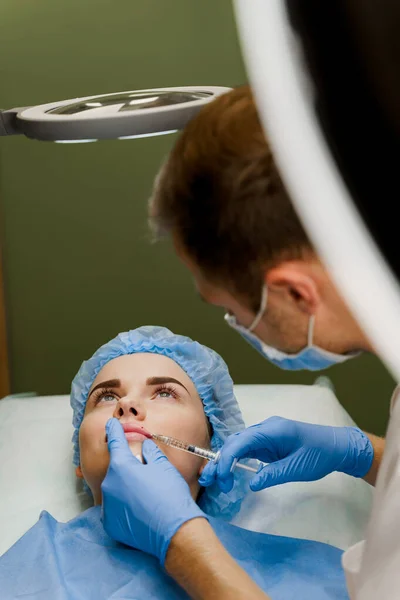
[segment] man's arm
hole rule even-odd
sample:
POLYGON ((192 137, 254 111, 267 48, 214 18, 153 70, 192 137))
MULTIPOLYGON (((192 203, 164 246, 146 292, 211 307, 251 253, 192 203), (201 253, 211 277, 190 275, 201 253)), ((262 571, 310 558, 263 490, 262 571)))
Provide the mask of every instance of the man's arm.
POLYGON ((269 598, 234 560, 220 543, 208 521, 198 518, 187 522, 181 527, 171 540, 166 556, 165 567, 167 571, 184 590, 195 600, 212 600, 216 599, 233 600, 269 600, 269 598))
POLYGON ((364 432, 368 437, 373 447, 374 451, 374 455, 373 462, 370 469, 366 475, 364 476, 364 480, 368 482, 371 485, 375 485, 378 472, 382 459, 385 447, 385 439, 374 435, 369 433, 364 432))

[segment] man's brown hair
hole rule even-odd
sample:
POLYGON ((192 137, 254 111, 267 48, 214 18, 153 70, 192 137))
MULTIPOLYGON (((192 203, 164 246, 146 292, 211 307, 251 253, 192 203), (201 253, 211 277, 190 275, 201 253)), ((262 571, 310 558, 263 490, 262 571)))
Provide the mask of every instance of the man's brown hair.
POLYGON ((278 172, 264 135, 250 87, 243 86, 221 96, 203 108, 184 130, 158 176, 150 203, 150 223, 158 238, 166 233, 176 236, 184 250, 209 280, 239 294, 254 310, 258 309, 265 270, 284 259, 300 258, 304 252, 312 249, 307 236, 293 208, 278 172))

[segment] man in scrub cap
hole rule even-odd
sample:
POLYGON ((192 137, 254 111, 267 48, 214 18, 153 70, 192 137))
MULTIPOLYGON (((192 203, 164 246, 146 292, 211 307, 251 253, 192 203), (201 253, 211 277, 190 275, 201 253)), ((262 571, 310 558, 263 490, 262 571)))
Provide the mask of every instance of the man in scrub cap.
MULTIPOLYGON (((194 544, 201 549, 207 568, 219 572, 222 566, 218 553, 226 548, 241 566, 239 582, 236 574, 227 584, 233 592, 240 581, 256 594, 272 593, 275 600, 291 598, 291 590, 310 600, 346 598, 344 579, 340 567, 341 551, 325 544, 261 534, 241 529, 226 522, 238 511, 247 486, 243 473, 235 474, 235 482, 230 494, 222 493, 216 485, 200 490, 198 478, 204 467, 204 460, 168 447, 160 449, 147 437, 151 433, 170 435, 216 451, 231 433, 241 431, 244 426, 227 367, 221 357, 205 346, 160 327, 143 327, 121 334, 100 348, 89 361, 84 362, 72 384, 71 400, 74 428, 74 460, 79 478, 83 476, 96 505, 68 523, 59 523, 44 511, 39 522, 0 559, 0 586, 2 598, 32 597, 50 600, 61 598, 108 600, 115 598, 184 599, 187 594, 168 577, 162 567, 168 567, 169 544, 177 530, 191 524, 191 537, 187 550, 194 544), (140 515, 150 509, 152 517, 150 527, 140 525, 140 515), (207 549, 210 536, 217 541, 217 553, 210 556, 207 549), (129 471, 128 486, 121 474, 121 466, 129 471), (135 510, 135 526, 129 527, 131 510, 135 510), (147 552, 138 552, 130 547, 138 545, 147 552), (138 474, 141 480, 140 487, 136 485, 138 474)), ((228 554, 231 566, 236 564, 228 554)))

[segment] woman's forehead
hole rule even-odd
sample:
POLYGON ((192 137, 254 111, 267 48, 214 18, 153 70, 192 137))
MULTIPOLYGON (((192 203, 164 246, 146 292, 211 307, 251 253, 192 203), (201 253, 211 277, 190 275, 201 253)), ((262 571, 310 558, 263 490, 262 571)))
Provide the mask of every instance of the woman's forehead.
POLYGON ((190 385, 194 390, 195 387, 191 380, 185 372, 175 361, 168 357, 162 355, 150 353, 134 353, 120 356, 110 361, 101 369, 93 383, 92 387, 104 380, 117 379, 127 383, 131 382, 136 384, 145 383, 148 378, 159 376, 170 376, 177 379, 186 385, 190 385))

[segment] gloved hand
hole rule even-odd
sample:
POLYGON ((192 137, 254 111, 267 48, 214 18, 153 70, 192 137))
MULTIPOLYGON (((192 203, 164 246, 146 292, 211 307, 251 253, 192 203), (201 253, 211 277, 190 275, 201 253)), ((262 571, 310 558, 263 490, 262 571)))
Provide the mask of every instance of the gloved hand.
POLYGON ((361 430, 355 427, 333 427, 309 424, 277 417, 272 417, 259 424, 251 426, 242 432, 231 435, 224 444, 218 462, 208 463, 199 480, 199 484, 206 487, 217 481, 222 491, 229 492, 233 485, 233 475, 231 469, 235 460, 246 457, 258 459, 269 464, 263 467, 250 481, 251 491, 258 491, 272 486, 295 481, 312 481, 320 479, 334 471, 340 471, 356 477, 362 477, 367 474, 372 464, 374 452, 371 442, 361 430))
POLYGON ((179 528, 187 521, 198 517, 207 518, 192 498, 188 484, 157 446, 150 439, 144 442, 142 452, 147 464, 143 464, 132 455, 121 424, 114 418, 107 421, 106 430, 110 455, 110 464, 102 486, 103 509, 102 514, 104 528, 108 535, 115 540, 153 555, 164 565, 167 549, 172 538, 179 528))

